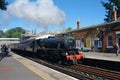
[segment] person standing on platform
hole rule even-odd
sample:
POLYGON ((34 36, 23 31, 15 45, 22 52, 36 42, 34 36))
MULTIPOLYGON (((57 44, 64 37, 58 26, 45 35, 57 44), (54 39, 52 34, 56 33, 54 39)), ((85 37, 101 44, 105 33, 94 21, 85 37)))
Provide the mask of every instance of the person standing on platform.
POLYGON ((117 57, 119 55, 120 49, 119 44, 117 42, 114 46, 115 52, 117 57))
POLYGON ((7 48, 7 52, 10 56, 11 49, 9 45, 7 48))
POLYGON ((4 57, 8 55, 7 51, 7 47, 8 46, 4 45, 2 47, 2 52, 4 56, 4 57))

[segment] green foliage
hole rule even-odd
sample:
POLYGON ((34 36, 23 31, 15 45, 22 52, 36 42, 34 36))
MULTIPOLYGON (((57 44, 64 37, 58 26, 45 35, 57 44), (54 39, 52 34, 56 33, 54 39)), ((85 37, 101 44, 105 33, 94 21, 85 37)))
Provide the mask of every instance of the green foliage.
POLYGON ((69 26, 66 30, 66 32, 68 32, 72 30, 71 26, 70 28, 69 26))
POLYGON ((108 0, 108 2, 102 2, 101 0, 101 2, 103 6, 106 10, 106 15, 105 13, 106 18, 104 18, 104 21, 109 22, 113 21, 112 20, 113 9, 113 5, 114 6, 117 12, 117 18, 119 18, 120 16, 120 0, 108 0))
POLYGON ((20 38, 21 34, 22 33, 16 32, 11 36, 15 38, 20 38))
POLYGON ((23 35, 25 32, 25 30, 20 27, 17 27, 9 30, 8 30, 5 32, 3 37, 8 38, 20 38, 22 33, 23 35))
POLYGON ((7 8, 5 7, 9 4, 4 0, 0 0, 0 9, 2 10, 6 10, 7 8))

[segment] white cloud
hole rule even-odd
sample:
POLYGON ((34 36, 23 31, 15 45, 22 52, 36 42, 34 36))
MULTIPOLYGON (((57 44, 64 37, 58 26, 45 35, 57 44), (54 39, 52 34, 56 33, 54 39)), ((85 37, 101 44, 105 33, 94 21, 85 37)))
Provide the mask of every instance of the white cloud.
POLYGON ((44 26, 50 26, 52 25, 59 26, 63 24, 65 19, 65 15, 64 11, 63 11, 56 6, 54 5, 53 0, 38 0, 30 2, 29 0, 16 0, 16 1, 12 3, 9 5, 8 4, 7 11, 8 14, 13 16, 17 18, 22 18, 28 21, 35 23, 35 24, 43 27, 44 26))

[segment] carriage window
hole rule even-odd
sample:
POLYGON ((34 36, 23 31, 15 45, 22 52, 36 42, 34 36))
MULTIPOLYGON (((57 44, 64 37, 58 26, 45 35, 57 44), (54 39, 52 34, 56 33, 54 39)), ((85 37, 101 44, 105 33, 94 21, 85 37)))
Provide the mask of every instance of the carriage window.
POLYGON ((112 36, 108 36, 108 46, 106 47, 111 48, 112 48, 113 44, 113 40, 112 36))

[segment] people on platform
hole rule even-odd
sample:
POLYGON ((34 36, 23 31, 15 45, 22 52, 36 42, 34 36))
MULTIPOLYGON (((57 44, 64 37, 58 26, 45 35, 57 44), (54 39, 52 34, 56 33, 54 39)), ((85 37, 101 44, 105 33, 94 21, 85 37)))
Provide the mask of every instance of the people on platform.
POLYGON ((114 47, 116 55, 117 56, 119 56, 120 50, 119 44, 117 43, 115 43, 114 47))
POLYGON ((5 45, 1 45, 0 49, 2 54, 5 56, 9 56, 7 55, 11 52, 11 48, 9 46, 5 45))

